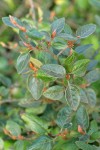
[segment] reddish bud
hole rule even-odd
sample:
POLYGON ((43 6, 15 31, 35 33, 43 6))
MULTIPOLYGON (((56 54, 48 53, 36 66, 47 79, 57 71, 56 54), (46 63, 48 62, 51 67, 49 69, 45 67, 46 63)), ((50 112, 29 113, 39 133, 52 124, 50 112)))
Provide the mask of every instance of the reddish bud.
POLYGON ((44 88, 43 91, 44 92, 48 89, 46 88, 44 88))
POLYGON ((48 41, 47 44, 49 47, 51 44, 51 42, 48 41))
POLYGON ((82 134, 83 136, 85 133, 85 132, 79 124, 78 127, 78 132, 82 134))
POLYGON ((80 38, 80 36, 77 36, 77 38, 80 38))
POLYGON ((51 38, 54 38, 56 35, 56 30, 54 30, 51 35, 51 38))
POLYGON ((50 16, 50 20, 54 20, 53 19, 56 14, 54 11, 51 11, 50 16))
POLYGON ((32 62, 31 63, 30 61, 29 66, 34 72, 37 72, 38 69, 35 67, 34 66, 32 62))
POLYGON ((70 74, 67 74, 66 77, 67 80, 71 79, 70 78, 70 74))
POLYGON ((14 20, 13 16, 9 15, 10 20, 12 24, 16 26, 17 24, 18 23, 14 20))
POLYGON ((70 56, 71 56, 73 52, 72 48, 71 50, 70 48, 69 55, 70 56))

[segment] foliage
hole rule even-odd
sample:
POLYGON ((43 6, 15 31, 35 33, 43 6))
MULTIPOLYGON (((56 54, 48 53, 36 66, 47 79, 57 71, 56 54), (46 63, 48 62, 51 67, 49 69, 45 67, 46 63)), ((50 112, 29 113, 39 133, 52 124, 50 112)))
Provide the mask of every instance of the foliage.
MULTIPOLYGON (((14 28, 14 31, 19 34, 20 39, 19 44, 20 54, 17 59, 16 66, 17 71, 19 75, 15 76, 15 80, 21 80, 19 93, 21 93, 20 97, 16 97, 15 93, 17 88, 13 89, 11 81, 9 78, 0 74, 0 84, 2 85, 0 88, 0 95, 4 98, 10 98, 9 93, 11 93, 11 97, 18 98, 12 102, 11 100, 2 100, 0 104, 5 104, 10 102, 13 103, 12 106, 8 105, 8 110, 5 112, 8 113, 7 122, 2 116, 0 122, 3 123, 1 129, 0 148, 3 149, 4 148, 8 150, 9 144, 11 149, 28 150, 63 150, 67 149, 76 150, 82 149, 83 150, 100 150, 100 136, 98 116, 99 109, 96 105, 98 101, 97 100, 95 91, 93 87, 94 82, 98 81, 100 78, 100 72, 98 68, 95 68, 98 62, 94 59, 94 55, 92 47, 94 46, 90 43, 80 44, 89 39, 96 30, 96 25, 90 23, 77 28, 75 32, 66 22, 66 20, 64 17, 59 19, 55 17, 53 21, 42 21, 23 19, 19 19, 10 15, 8 17, 3 17, 2 20, 7 26, 14 28), (91 54, 89 55, 89 51, 87 50, 91 50, 91 54), (16 109, 11 111, 12 108, 16 109)), ((5 109, 6 105, 4 105, 1 110, 5 109)), ((93 5, 94 1, 89 2, 93 5)), ((96 1, 95 5, 98 3, 96 1)))

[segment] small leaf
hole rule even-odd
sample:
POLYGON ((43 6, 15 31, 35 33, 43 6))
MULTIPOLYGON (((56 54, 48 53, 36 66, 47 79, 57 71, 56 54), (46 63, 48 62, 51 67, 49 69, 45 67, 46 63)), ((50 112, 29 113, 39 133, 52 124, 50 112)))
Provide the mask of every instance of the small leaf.
POLYGON ((100 79, 100 71, 95 69, 96 70, 93 70, 87 73, 85 77, 86 80, 88 84, 90 84, 94 82, 95 82, 100 79))
POLYGON ((10 17, 3 17, 2 19, 3 23, 10 27, 14 28, 18 28, 16 26, 12 24, 9 18, 10 17))
POLYGON ((81 89, 80 92, 80 98, 81 102, 86 103, 88 103, 88 99, 86 93, 87 92, 83 89, 81 89))
POLYGON ((94 31, 95 33, 96 27, 96 25, 94 24, 88 24, 86 25, 85 25, 81 27, 78 28, 76 32, 76 36, 80 36, 80 38, 85 38, 92 34, 94 31))
POLYGON ((50 138, 47 136, 40 136, 38 139, 34 140, 30 147, 26 149, 29 150, 52 150, 52 142, 51 138, 50 138))
POLYGON ((43 65, 42 62, 37 59, 36 59, 32 57, 30 57, 30 61, 37 67, 39 68, 43 65))
POLYGON ((47 65, 43 65, 41 68, 44 72, 54 77, 59 78, 64 78, 66 74, 65 68, 63 66, 56 64, 45 64, 47 65))
POLYGON ((96 95, 93 89, 88 88, 86 89, 81 89, 80 94, 81 102, 87 103, 90 105, 88 106, 94 107, 96 104, 96 95))
POLYGON ((87 49, 91 48, 93 45, 92 44, 88 44, 86 45, 82 45, 75 48, 75 51, 79 54, 84 54, 85 53, 87 49))
POLYGON ((14 136, 18 136, 21 135, 21 129, 19 125, 15 122, 10 120, 8 120, 6 125, 6 129, 10 132, 10 134, 14 136))
POLYGON ((47 74, 42 70, 38 70, 36 77, 44 81, 45 82, 55 81, 56 79, 56 78, 51 76, 47 74))
POLYGON ((86 93, 88 100, 89 105, 93 107, 96 105, 96 95, 93 89, 87 88, 86 91, 86 93))
POLYGON ((65 49, 67 47, 66 44, 67 43, 55 42, 57 43, 53 43, 52 46, 54 48, 60 50, 61 49, 65 49))
POLYGON ((70 126, 71 126, 72 122, 71 124, 71 119, 73 111, 72 111, 71 107, 67 106, 63 108, 58 112, 56 121, 57 125, 61 128, 66 128, 70 126))
POLYGON ((68 24, 65 24, 64 28, 64 32, 68 34, 72 34, 72 30, 68 24))
MULTIPOLYGON (((70 139, 72 140, 69 140, 62 144, 61 147, 62 150, 79 150, 75 143, 75 139, 70 139)), ((57 148, 57 150, 58 150, 58 149, 57 148)))
POLYGON ((75 86, 68 84, 68 86, 66 90, 66 98, 68 102, 68 103, 72 108, 72 109, 76 111, 78 107, 80 102, 79 89, 75 86))
POLYGON ((34 28, 35 29, 31 29, 26 32, 29 37, 35 39, 39 40, 43 39, 43 34, 36 29, 34 28))
POLYGON ((17 140, 14 144, 14 149, 17 150, 25 150, 25 145, 24 141, 20 140, 18 142, 17 140))
POLYGON ((53 100, 61 100, 59 99, 63 98, 64 94, 64 87, 63 86, 55 85, 57 86, 53 86, 47 89, 43 94, 45 97, 53 100))
POLYGON ((71 72, 73 67, 73 65, 77 57, 76 58, 76 53, 73 53, 73 54, 69 56, 65 59, 64 64, 65 68, 69 71, 67 72, 71 72))
POLYGON ((5 86, 10 87, 12 83, 10 78, 9 78, 5 76, 3 75, 5 74, 0 74, 0 83, 1 83, 5 86))
POLYGON ((91 134, 91 140, 96 140, 100 139, 100 131, 98 131, 91 134))
POLYGON ((88 133, 90 136, 93 132, 94 133, 98 131, 98 126, 96 121, 94 120, 92 120, 90 124, 90 127, 88 133))
POLYGON ((78 125, 79 125, 85 130, 88 128, 89 124, 89 120, 87 112, 84 106, 80 106, 82 107, 79 107, 78 111, 77 109, 76 117, 78 125))
POLYGON ((87 63, 88 65, 89 61, 88 59, 81 59, 83 60, 79 60, 74 63, 74 66, 72 70, 72 73, 75 74, 75 75, 80 77, 84 75, 86 71, 87 63))
POLYGON ((30 58, 30 54, 28 53, 23 53, 21 54, 20 54, 19 58, 18 56, 16 67, 19 74, 20 74, 24 72, 25 74, 24 70, 25 71, 29 63, 30 58))
POLYGON ((86 144, 86 143, 81 141, 77 141, 76 144, 80 149, 85 150, 97 150, 97 147, 93 145, 86 144))
POLYGON ((52 34, 55 30, 57 35, 58 34, 63 30, 65 23, 65 19, 63 18, 62 18, 55 20, 51 25, 51 32, 52 34))
POLYGON ((31 75, 28 79, 28 88, 34 99, 37 100, 41 97, 44 86, 44 84, 42 80, 40 79, 35 78, 32 76, 31 75))
POLYGON ((21 117, 25 122, 26 123, 26 127, 27 129, 32 131, 38 134, 43 134, 47 132, 48 125, 46 124, 45 120, 42 119, 34 115, 28 114, 30 115, 26 114, 22 114, 21 117))
POLYGON ((77 38, 70 34, 65 33, 61 33, 57 36, 60 37, 66 40, 72 41, 76 41, 77 39, 77 38))
POLYGON ((93 68, 94 70, 94 68, 98 63, 98 61, 97 60, 94 60, 90 61, 90 62, 87 67, 87 71, 91 71, 93 68))

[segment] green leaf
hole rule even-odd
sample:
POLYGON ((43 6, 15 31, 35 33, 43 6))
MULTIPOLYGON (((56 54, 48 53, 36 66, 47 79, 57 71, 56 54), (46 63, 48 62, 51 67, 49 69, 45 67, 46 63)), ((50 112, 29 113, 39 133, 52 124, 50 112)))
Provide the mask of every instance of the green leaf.
POLYGON ((77 57, 76 58, 76 53, 73 53, 73 54, 69 56, 65 59, 64 64, 65 68, 69 71, 67 72, 71 72, 73 67, 73 65, 77 57))
POLYGON ((0 150, 3 150, 4 148, 4 140, 3 142, 2 138, 0 138, 0 150))
POLYGON ((55 81, 56 79, 56 78, 51 76, 47 74, 42 70, 38 70, 36 77, 44 81, 45 82, 55 81))
POLYGON ((47 65, 43 65, 41 68, 43 71, 51 76, 58 78, 64 78, 66 74, 65 68, 63 66, 56 64, 45 64, 47 65))
POLYGON ((52 139, 47 136, 42 136, 38 138, 39 139, 34 140, 30 147, 26 149, 29 150, 52 150, 52 139))
POLYGON ((75 140, 73 139, 66 141, 66 143, 65 143, 61 146, 62 148, 62 150, 79 150, 75 143, 75 140))
POLYGON ((86 80, 88 84, 90 84, 94 82, 95 82, 100 79, 100 71, 96 69, 94 70, 93 70, 87 73, 85 77, 86 80))
MULTIPOLYGON (((11 23, 10 18, 8 17, 3 17, 2 19, 3 23, 10 27, 15 28, 19 28, 17 27, 11 23)), ((19 25, 23 27, 24 25, 22 21, 15 17, 12 18, 19 24, 17 25, 19 25)))
POLYGON ((67 102, 68 100, 68 103, 74 111, 76 111, 79 105, 80 101, 79 89, 75 86, 73 85, 68 84, 68 87, 66 89, 66 93, 65 91, 67 102))
POLYGON ((3 17, 2 19, 3 23, 10 27, 14 28, 18 28, 16 26, 12 24, 9 18, 10 17, 3 17))
POLYGON ((93 107, 96 105, 96 94, 93 89, 87 88, 86 91, 86 93, 88 100, 89 105, 93 107))
POLYGON ((27 31, 27 35, 31 38, 39 40, 43 39, 43 34, 36 29, 34 28, 35 29, 31 29, 27 31))
POLYGON ((78 39, 76 37, 70 34, 65 33, 61 33, 57 36, 62 38, 66 40, 67 40, 71 41, 69 40, 73 41, 76 41, 78 39))
POLYGON ((10 87, 12 83, 10 78, 9 78, 5 76, 3 75, 5 74, 0 74, 0 83, 1 83, 6 86, 9 87, 10 87))
POLYGON ((45 38, 45 40, 48 41, 46 42, 51 41, 51 38, 49 33, 45 31, 42 31, 41 33, 45 38))
POLYGON ((6 126, 7 131, 8 130, 10 134, 14 136, 18 136, 21 135, 21 129, 19 125, 15 122, 10 120, 8 120, 6 126))
POLYGON ((90 124, 90 127, 88 133, 90 136, 93 132, 94 133, 98 131, 98 126, 96 121, 94 120, 92 120, 90 124))
POLYGON ((85 130, 88 128, 89 124, 89 120, 87 112, 84 106, 80 106, 78 110, 77 109, 76 117, 78 125, 79 125, 85 130))
POLYGON ((43 91, 44 85, 43 81, 40 79, 38 79, 32 76, 31 75, 28 79, 28 88, 34 99, 37 100, 41 97, 43 91))
POLYGON ((20 140, 18 142, 17 140, 14 144, 14 149, 17 150, 25 150, 25 145, 24 141, 20 140))
POLYGON ((67 106, 63 108, 58 112, 56 121, 57 125, 61 128, 67 128, 72 125, 71 121, 72 113, 73 112, 71 108, 72 107, 67 106))
POLYGON ((83 60, 79 60, 74 63, 74 66, 72 70, 72 73, 76 75, 77 76, 81 77, 82 75, 83 77, 85 73, 87 68, 86 68, 89 62, 89 60, 87 59, 81 59, 83 60))
POLYGON ((79 54, 84 54, 85 53, 87 49, 91 48, 93 45, 92 44, 88 44, 86 45, 82 45, 75 48, 75 51, 79 54))
POLYGON ((67 43, 55 42, 57 43, 53 43, 52 46, 54 48, 60 50, 61 49, 65 49, 67 47, 66 44, 67 43))
POLYGON ((68 34, 72 34, 72 30, 68 24, 65 24, 64 28, 64 32, 68 34))
POLYGON ((96 104, 96 95, 93 89, 88 88, 86 89, 81 89, 80 93, 81 101, 82 102, 87 103, 90 105, 88 106, 94 107, 96 104))
POLYGON ((85 38, 89 36, 90 35, 95 32, 96 28, 96 25, 94 24, 89 24, 82 26, 78 28, 76 32, 76 36, 80 36, 80 38, 85 38))
POLYGON ((20 74, 24 72, 25 74, 25 70, 26 70, 29 63, 30 57, 30 53, 24 53, 20 54, 20 55, 17 60, 16 69, 17 67, 17 72, 20 74))
POLYGON ((86 94, 86 90, 85 89, 81 89, 80 92, 80 101, 84 103, 88 103, 88 99, 86 94))
POLYGON ((42 62, 37 59, 36 59, 32 57, 30 57, 30 61, 37 67, 39 68, 43 65, 42 62))
POLYGON ((91 140, 96 140, 100 139, 100 131, 98 131, 91 134, 91 140))
POLYGON ((53 22, 51 25, 51 32, 52 34, 55 30, 57 35, 58 34, 63 30, 65 23, 65 18, 61 18, 59 19, 58 19, 54 21, 53 22))
POLYGON ((87 71, 90 71, 94 69, 98 63, 98 61, 97 60, 94 60, 90 61, 90 62, 87 67, 87 71))
POLYGON ((43 134, 47 132, 47 128, 48 126, 46 122, 44 121, 46 120, 41 119, 41 118, 34 115, 34 116, 30 114, 29 115, 27 114, 22 114, 21 117, 26 123, 26 127, 27 129, 32 131, 38 134, 43 134))
POLYGON ((86 143, 81 141, 77 141, 76 144, 80 149, 85 150, 97 150, 97 147, 93 145, 86 144, 86 143))
POLYGON ((63 98, 64 94, 64 87, 62 86, 57 85, 53 86, 47 89, 43 94, 45 97, 53 100, 61 100, 59 99, 63 98))

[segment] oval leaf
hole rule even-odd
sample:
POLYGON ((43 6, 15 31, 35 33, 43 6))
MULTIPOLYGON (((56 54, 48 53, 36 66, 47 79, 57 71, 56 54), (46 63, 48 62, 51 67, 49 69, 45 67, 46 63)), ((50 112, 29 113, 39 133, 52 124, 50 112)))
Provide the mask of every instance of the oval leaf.
POLYGON ((76 111, 78 107, 80 102, 79 89, 76 87, 72 85, 68 84, 68 86, 65 93, 66 94, 66 98, 68 102, 68 103, 71 107, 72 109, 76 111))
POLYGON ((47 65, 43 65, 41 68, 43 71, 52 76, 58 78, 64 78, 66 74, 65 68, 63 66, 56 64, 45 64, 47 65))
POLYGON ((34 99, 37 100, 41 97, 44 86, 44 84, 42 80, 40 79, 35 78, 32 76, 30 76, 28 80, 28 88, 34 99))
POLYGON ((78 125, 79 125, 85 130, 88 128, 89 124, 89 120, 87 112, 84 106, 82 106, 77 110, 76 117, 77 121, 78 125))
POLYGON ((55 85, 57 86, 53 86, 47 89, 43 94, 45 97, 53 100, 60 100, 64 95, 64 87, 62 86, 55 85))
POLYGON ((30 53, 24 53, 20 54, 19 58, 18 56, 16 67, 19 74, 23 73, 24 72, 25 74, 25 70, 26 70, 29 63, 30 57, 30 53))
POLYGON ((76 32, 76 35, 79 36, 81 37, 79 38, 85 38, 92 34, 94 31, 95 33, 96 27, 96 25, 94 24, 89 24, 85 25, 81 27, 80 26, 76 32))

